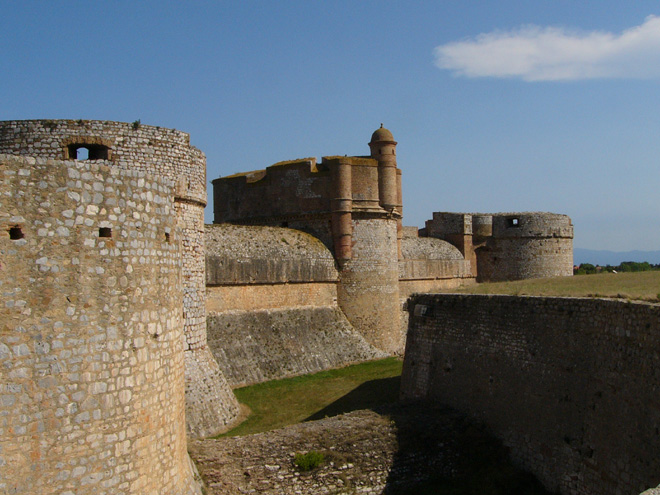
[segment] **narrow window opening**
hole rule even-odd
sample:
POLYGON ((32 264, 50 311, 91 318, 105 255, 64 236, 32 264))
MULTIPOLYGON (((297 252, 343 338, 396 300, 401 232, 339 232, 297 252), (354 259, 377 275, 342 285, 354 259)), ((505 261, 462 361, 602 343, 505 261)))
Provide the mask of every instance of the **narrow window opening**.
POLYGON ((17 225, 9 228, 9 235, 11 240, 18 240, 24 238, 24 234, 20 226, 17 225))
POLYGON ((72 144, 68 146, 69 154, 69 158, 77 160, 109 160, 109 149, 107 146, 96 144, 90 144, 78 143, 76 144, 72 144))
POLYGON ((103 227, 99 228, 99 237, 102 238, 111 238, 112 236, 112 229, 108 227, 103 227))
POLYGON ((507 226, 510 227, 519 227, 519 219, 514 217, 507 219, 507 226))
POLYGON ((170 233, 166 232, 165 235, 165 242, 170 243, 170 233))

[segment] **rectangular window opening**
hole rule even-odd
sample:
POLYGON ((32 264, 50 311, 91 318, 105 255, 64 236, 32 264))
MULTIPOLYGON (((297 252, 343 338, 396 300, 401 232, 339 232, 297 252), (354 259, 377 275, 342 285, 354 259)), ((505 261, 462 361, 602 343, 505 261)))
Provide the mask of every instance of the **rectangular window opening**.
POLYGON ((9 228, 9 235, 11 240, 17 240, 22 239, 24 238, 24 234, 22 230, 21 226, 17 225, 14 226, 9 228))

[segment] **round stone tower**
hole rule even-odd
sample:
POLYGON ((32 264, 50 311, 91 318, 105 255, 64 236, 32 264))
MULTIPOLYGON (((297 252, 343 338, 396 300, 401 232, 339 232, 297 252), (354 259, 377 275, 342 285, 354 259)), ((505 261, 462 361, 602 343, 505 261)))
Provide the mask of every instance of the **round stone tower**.
POLYGON ((131 124, 105 121, 71 120, 0 121, 0 153, 52 159, 83 160, 108 164, 123 170, 140 172, 174 182, 174 215, 181 230, 182 302, 186 389, 186 422, 189 434, 196 436, 205 436, 224 430, 238 416, 239 406, 210 352, 206 340, 204 236, 203 211, 206 204, 206 165, 203 153, 189 144, 189 134, 175 130, 143 125, 138 121, 131 124))
MULTIPOLYGON (((106 160, 81 161, 0 155, 0 293, 4 294, 0 312, 0 492, 21 495, 91 493, 99 495, 199 495, 186 447, 182 310, 181 230, 176 218, 173 186, 169 180, 144 170, 127 170, 109 166, 106 160)), ((42 142, 33 140, 36 149, 42 142)))
POLYGON ((482 233, 485 244, 476 250, 479 281, 500 281, 563 276, 571 276, 573 272, 573 226, 569 217, 565 215, 542 212, 523 212, 493 214, 490 225, 485 224, 482 233))
MULTIPOLYGON (((400 311, 398 269, 400 247, 401 220, 395 149, 396 145, 391 132, 381 126, 372 136, 370 144, 372 156, 377 162, 377 175, 366 171, 375 168, 373 163, 368 167, 359 167, 350 175, 344 174, 353 184, 352 199, 365 199, 355 192, 356 186, 369 191, 378 191, 378 200, 365 207, 360 207, 353 202, 349 219, 352 225, 344 230, 350 233, 349 259, 342 260, 338 290, 338 303, 353 326, 375 347, 391 353, 402 353, 405 339, 400 324, 400 311), (377 188, 370 185, 377 181, 377 188)), ((345 198, 350 197, 346 190, 338 197, 345 198)))

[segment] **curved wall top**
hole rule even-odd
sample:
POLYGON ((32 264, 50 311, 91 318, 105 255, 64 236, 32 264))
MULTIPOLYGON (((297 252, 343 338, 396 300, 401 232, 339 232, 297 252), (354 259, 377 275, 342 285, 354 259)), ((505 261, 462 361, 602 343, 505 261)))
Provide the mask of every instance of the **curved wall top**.
POLYGON ((82 147, 89 151, 89 161, 107 161, 123 169, 141 171, 170 179, 176 184, 175 195, 179 199, 206 205, 206 162, 204 154, 190 144, 189 135, 181 131, 145 125, 139 122, 129 123, 89 120, 20 120, 16 121, 0 121, 0 153, 56 159, 76 159, 82 147))

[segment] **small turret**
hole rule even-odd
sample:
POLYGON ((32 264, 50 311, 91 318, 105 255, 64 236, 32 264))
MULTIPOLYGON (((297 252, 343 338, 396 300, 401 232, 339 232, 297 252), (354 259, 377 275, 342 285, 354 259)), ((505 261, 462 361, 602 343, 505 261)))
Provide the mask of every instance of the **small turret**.
POLYGON ((397 178, 396 142, 393 137, 392 132, 382 126, 373 133, 369 144, 371 152, 371 157, 378 161, 378 174, 380 206, 387 210, 393 212, 401 207, 398 197, 397 178))

